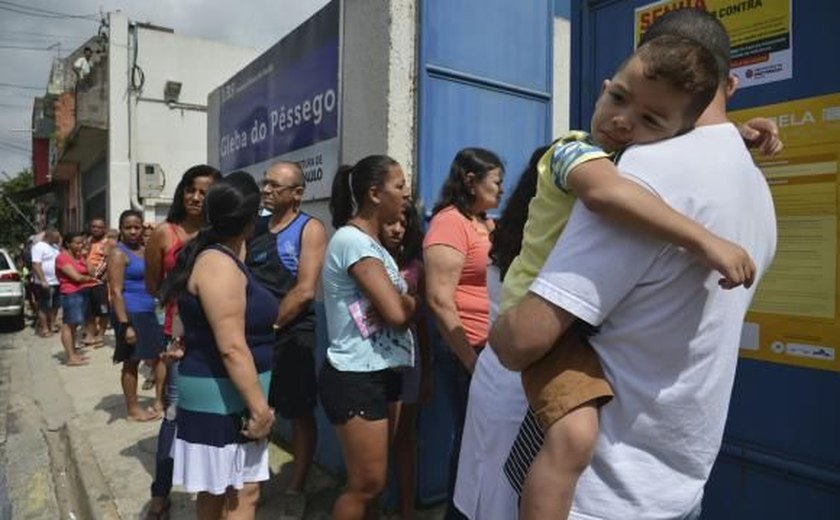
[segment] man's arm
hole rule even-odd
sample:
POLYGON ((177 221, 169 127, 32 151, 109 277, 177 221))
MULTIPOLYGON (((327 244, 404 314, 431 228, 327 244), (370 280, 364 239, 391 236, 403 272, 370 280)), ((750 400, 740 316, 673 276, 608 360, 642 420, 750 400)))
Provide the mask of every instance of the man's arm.
POLYGON ((35 273, 36 279, 41 286, 46 287, 49 285, 46 279, 45 274, 43 270, 41 262, 37 262, 33 261, 32 266, 33 272, 35 273))
POLYGON ((42 287, 47 287, 48 285, 42 264, 43 258, 43 254, 38 244, 35 244, 32 249, 31 254, 32 269, 35 275, 36 280, 42 287))
POLYGON ((565 310, 532 293, 528 293, 518 304, 501 314, 492 327, 489 336, 489 343, 503 365, 510 370, 519 371, 523 370, 547 354, 555 343, 575 321, 576 317, 565 310))
POLYGON ((277 320, 275 326, 279 329, 283 328, 296 318, 314 300, 318 281, 322 269, 327 242, 325 229, 321 222, 313 218, 305 225, 302 235, 301 246, 296 283, 280 303, 277 320))
POLYGON ((578 318, 594 326, 599 326, 610 313, 630 292, 649 271, 666 244, 650 235, 618 226, 590 211, 579 201, 574 206, 567 225, 548 257, 528 293, 520 302, 503 313, 491 329, 489 343, 505 366, 513 370, 522 370, 545 355, 572 324, 578 318))

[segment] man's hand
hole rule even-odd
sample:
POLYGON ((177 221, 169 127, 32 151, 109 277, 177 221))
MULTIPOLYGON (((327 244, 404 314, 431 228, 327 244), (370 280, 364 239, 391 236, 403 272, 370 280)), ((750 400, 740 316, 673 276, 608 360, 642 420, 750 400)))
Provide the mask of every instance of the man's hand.
POLYGON ((775 122, 767 118, 759 117, 750 120, 738 127, 742 137, 749 148, 758 149, 762 155, 770 157, 777 155, 784 147, 782 142, 779 137, 778 127, 775 122))
POLYGON ((711 234, 701 246, 699 253, 701 260, 709 267, 721 273, 724 277, 717 282, 723 289, 731 289, 741 285, 748 289, 752 284, 755 277, 756 267, 749 255, 742 247, 711 234))

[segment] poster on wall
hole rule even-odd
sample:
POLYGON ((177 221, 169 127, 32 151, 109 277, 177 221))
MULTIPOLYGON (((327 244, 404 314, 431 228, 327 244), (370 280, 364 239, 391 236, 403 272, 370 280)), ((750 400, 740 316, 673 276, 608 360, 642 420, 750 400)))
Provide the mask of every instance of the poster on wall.
POLYGON ((657 18, 674 9, 689 8, 704 9, 718 18, 730 34, 731 72, 738 77, 741 88, 793 78, 792 5, 792 0, 661 0, 635 9, 634 21, 634 46, 638 45, 641 36, 657 18))
POLYGON ((839 204, 838 173, 840 166, 840 94, 832 94, 732 112, 728 115, 734 121, 743 122, 755 117, 766 117, 775 120, 786 148, 773 159, 755 155, 756 162, 768 180, 776 209, 778 235, 777 252, 773 263, 757 288, 742 334, 741 357, 840 372, 840 311, 836 302, 840 291, 838 269, 838 212, 839 204))
POLYGON ((308 200, 329 198, 333 175, 338 168, 339 146, 338 138, 339 118, 339 1, 334 0, 248 65, 218 89, 220 101, 218 131, 218 163, 225 174, 235 170, 246 170, 260 180, 268 166, 279 160, 299 162, 307 182, 304 199, 308 200))

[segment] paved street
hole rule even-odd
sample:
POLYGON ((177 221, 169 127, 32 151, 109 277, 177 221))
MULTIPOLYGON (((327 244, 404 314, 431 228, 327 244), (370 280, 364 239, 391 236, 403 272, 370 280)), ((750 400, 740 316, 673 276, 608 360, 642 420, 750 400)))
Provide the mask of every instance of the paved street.
MULTIPOLYGON (((119 367, 112 364, 110 346, 88 352, 91 362, 88 366, 71 368, 60 364, 63 356, 58 337, 41 339, 27 329, 20 332, 0 332, 0 447, 0 463, 4 461, 14 519, 83 518, 141 518, 148 504, 149 486, 153 475, 156 437, 160 422, 136 423, 125 420, 124 403, 119 382, 119 367)), ((292 457, 273 443, 270 451, 273 478, 265 487, 257 518, 280 518, 282 492, 289 473, 286 465, 292 457)), ((306 518, 315 519, 327 518, 340 485, 335 479, 316 468, 311 474, 307 487, 308 503, 306 518)), ((194 518, 193 495, 175 491, 172 497, 172 520, 194 518)), ((441 507, 420 513, 419 518, 431 519, 442 518, 441 507)), ((151 405, 152 391, 141 391, 141 401, 151 405)), ((0 520, 3 516, 0 491, 0 520)))

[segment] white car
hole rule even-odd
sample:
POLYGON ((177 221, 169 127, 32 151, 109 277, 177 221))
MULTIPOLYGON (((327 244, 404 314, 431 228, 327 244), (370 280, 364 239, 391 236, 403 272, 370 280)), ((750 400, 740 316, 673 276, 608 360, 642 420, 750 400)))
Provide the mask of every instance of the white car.
POLYGON ((15 330, 22 330, 25 326, 25 300, 24 283, 21 275, 18 271, 10 254, 4 249, 0 249, 0 319, 7 320, 11 320, 12 324, 15 330))

